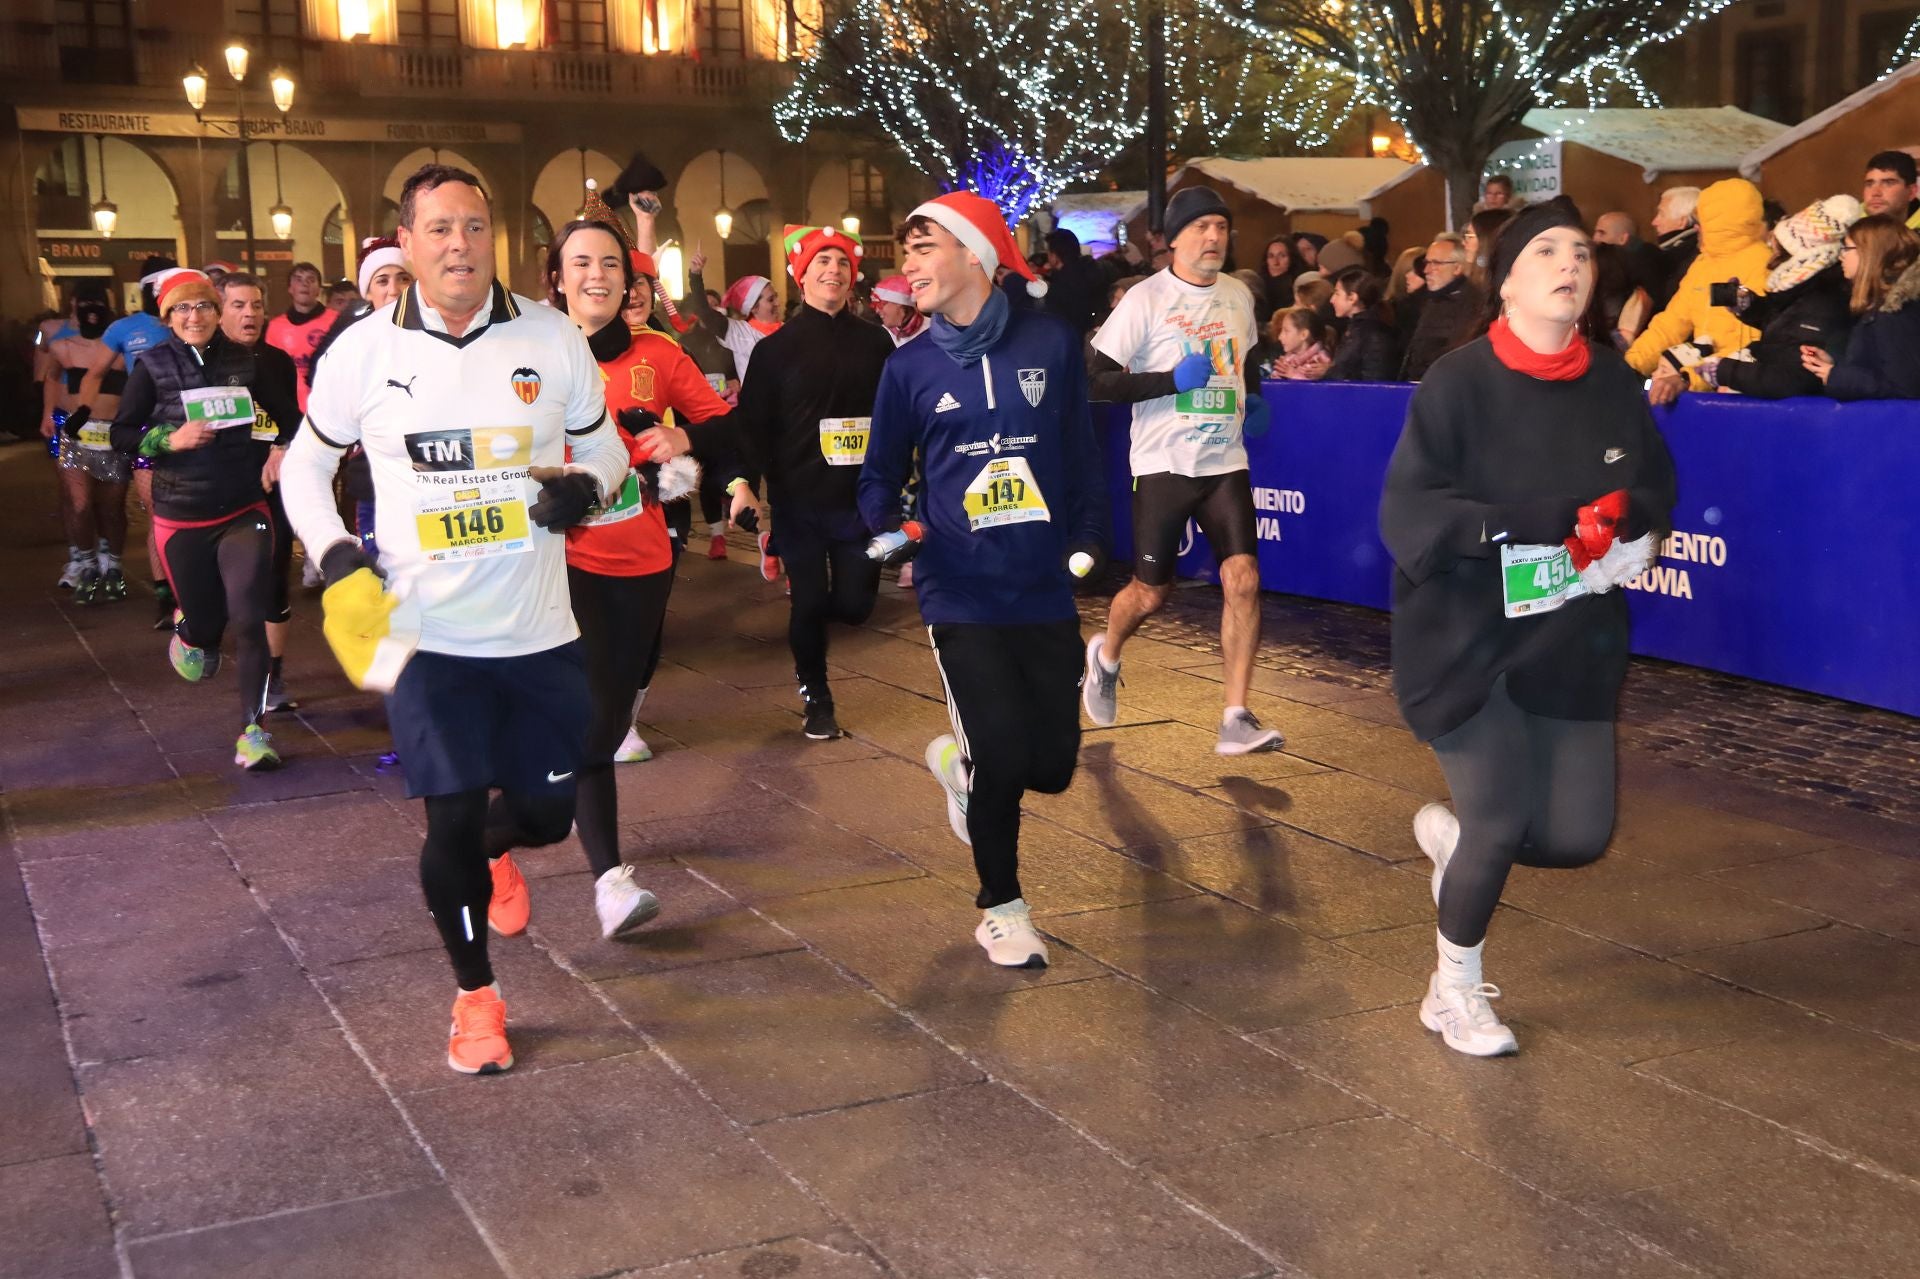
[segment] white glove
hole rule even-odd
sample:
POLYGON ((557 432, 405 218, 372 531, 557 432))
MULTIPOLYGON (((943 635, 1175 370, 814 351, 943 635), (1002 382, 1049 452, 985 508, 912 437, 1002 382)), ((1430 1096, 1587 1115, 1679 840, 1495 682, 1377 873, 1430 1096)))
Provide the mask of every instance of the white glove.
POLYGON ((1604 556, 1589 567, 1589 571, 1599 570, 1611 587, 1623 587, 1653 565, 1657 557, 1658 547, 1652 534, 1648 533, 1630 542, 1616 540, 1604 556))

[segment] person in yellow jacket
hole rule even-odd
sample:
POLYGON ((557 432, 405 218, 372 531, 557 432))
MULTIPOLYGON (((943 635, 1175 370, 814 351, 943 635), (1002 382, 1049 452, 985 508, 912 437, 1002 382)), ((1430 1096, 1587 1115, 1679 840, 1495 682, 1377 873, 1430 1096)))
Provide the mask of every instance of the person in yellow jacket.
POLYGON ((1748 180, 1735 178, 1718 181, 1701 192, 1696 211, 1700 252, 1684 275, 1670 303, 1648 325, 1626 354, 1627 363, 1637 372, 1653 378, 1653 402, 1670 404, 1684 389, 1707 390, 1705 382, 1693 372, 1686 352, 1673 353, 1673 347, 1697 341, 1712 341, 1712 354, 1723 356, 1746 347, 1759 337, 1759 331, 1740 322, 1732 309, 1711 305, 1711 285, 1735 280, 1756 294, 1764 292, 1773 250, 1769 244, 1760 190, 1748 180))

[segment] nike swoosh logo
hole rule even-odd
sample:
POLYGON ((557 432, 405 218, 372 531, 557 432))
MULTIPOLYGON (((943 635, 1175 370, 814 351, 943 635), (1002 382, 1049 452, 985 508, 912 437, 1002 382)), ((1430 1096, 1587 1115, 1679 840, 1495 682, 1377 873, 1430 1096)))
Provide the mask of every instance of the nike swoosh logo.
POLYGON ((1607 450, 1603 456, 1604 463, 1609 464, 1615 463, 1625 458, 1626 454, 1624 450, 1615 448, 1607 450))
POLYGON ((550 783, 556 783, 567 779, 573 776, 572 770, 559 773, 549 771, 546 776, 546 780, 550 783))

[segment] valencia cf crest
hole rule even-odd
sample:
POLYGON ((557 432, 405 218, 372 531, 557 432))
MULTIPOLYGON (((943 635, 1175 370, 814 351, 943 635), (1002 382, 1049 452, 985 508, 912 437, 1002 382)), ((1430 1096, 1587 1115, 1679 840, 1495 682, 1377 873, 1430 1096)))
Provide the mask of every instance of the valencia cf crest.
POLYGON ((514 369, 511 379, 513 388, 518 397, 526 404, 530 406, 535 403, 540 393, 541 385, 541 376, 537 371, 527 367, 514 369))
POLYGON ((1030 406, 1037 408, 1044 396, 1046 388, 1046 369, 1018 369, 1019 388, 1030 406))

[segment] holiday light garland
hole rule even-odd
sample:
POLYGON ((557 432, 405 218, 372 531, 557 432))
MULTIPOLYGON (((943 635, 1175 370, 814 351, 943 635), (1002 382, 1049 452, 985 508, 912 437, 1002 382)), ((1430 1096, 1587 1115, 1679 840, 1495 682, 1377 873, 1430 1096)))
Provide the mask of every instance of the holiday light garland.
MULTIPOLYGON (((1147 77, 1146 0, 1070 0, 1043 10, 1017 0, 860 0, 853 10, 815 40, 812 54, 773 113, 783 137, 798 142, 815 128, 834 123, 875 125, 914 165, 946 189, 970 189, 996 200, 1014 221, 1073 185, 1087 182, 1144 133, 1147 77)), ((1293 43, 1270 32, 1243 32, 1217 22, 1210 0, 1193 0, 1165 11, 1170 133, 1204 146, 1252 124, 1263 141, 1282 138, 1307 147, 1323 145, 1354 104, 1346 83, 1292 63, 1293 43)))
POLYGON ((1917 18, 1909 28, 1884 71, 1880 75, 1877 80, 1885 79, 1911 62, 1920 59, 1920 18, 1917 18))

